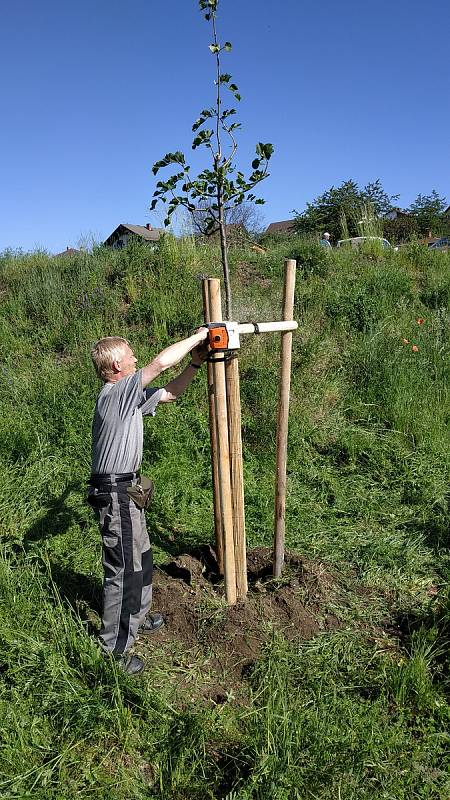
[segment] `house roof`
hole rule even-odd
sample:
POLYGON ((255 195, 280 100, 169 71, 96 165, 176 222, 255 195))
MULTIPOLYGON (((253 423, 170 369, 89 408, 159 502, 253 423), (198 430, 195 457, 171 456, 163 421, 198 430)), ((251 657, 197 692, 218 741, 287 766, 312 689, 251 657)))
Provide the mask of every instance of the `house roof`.
POLYGON ((294 220, 286 220, 272 223, 268 226, 265 232, 267 234, 282 232, 286 232, 294 229, 294 220))
POLYGON ((123 224, 123 226, 132 232, 136 234, 149 241, 157 241, 160 237, 163 232, 163 229, 148 227, 139 225, 123 224))
POLYGON ((394 207, 392 210, 397 212, 400 216, 411 216, 411 212, 408 211, 399 207, 394 207))
POLYGON ((399 207, 392 207, 387 213, 383 215, 385 219, 395 219, 399 217, 408 217, 412 216, 410 212, 406 210, 399 207), (395 217, 392 215, 396 215, 395 217))
POLYGON ((61 252, 54 255, 54 257, 71 256, 76 255, 82 252, 81 250, 69 247, 67 247, 66 250, 61 252))
POLYGON ((104 242, 106 246, 114 235, 122 233, 121 229, 125 229, 134 234, 147 241, 158 241, 163 231, 163 229, 149 227, 140 225, 136 225, 125 223, 120 223, 117 227, 104 242))
POLYGON ((444 210, 443 214, 446 215, 450 215, 450 205, 444 210))

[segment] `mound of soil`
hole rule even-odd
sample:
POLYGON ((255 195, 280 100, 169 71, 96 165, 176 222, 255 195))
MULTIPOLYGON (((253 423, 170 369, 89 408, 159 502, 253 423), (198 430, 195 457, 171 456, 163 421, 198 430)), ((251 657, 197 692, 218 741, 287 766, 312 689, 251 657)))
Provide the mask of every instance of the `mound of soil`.
POLYGON ((153 607, 164 615, 166 622, 165 628, 143 641, 139 639, 138 652, 148 659, 163 657, 177 667, 180 675, 201 669, 200 684, 204 681, 203 694, 216 702, 223 701, 230 690, 236 691, 260 654, 263 646, 273 630, 277 630, 290 640, 311 638, 321 629, 336 628, 340 621, 326 610, 333 592, 336 581, 324 565, 307 561, 292 553, 286 553, 285 567, 282 580, 272 578, 272 555, 270 549, 260 548, 247 552, 247 564, 249 591, 245 601, 232 606, 226 604, 223 586, 212 549, 206 547, 182 555, 164 567, 155 569, 153 607))

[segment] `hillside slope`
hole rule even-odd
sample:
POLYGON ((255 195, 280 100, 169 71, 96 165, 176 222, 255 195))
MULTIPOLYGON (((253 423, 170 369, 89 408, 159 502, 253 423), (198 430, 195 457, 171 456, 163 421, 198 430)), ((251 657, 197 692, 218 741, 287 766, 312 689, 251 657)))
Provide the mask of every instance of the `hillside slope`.
MULTIPOLYGON (((96 626, 101 575, 99 535, 83 496, 90 469, 90 423, 98 385, 89 358, 90 345, 102 335, 123 335, 132 342, 141 364, 176 338, 186 335, 202 321, 200 274, 219 274, 219 252, 167 237, 154 252, 134 243, 121 253, 100 248, 71 258, 52 259, 44 254, 5 254, 0 258, 1 406, 0 426, 2 571, 0 640, 2 732, 0 796, 8 797, 210 798, 283 800, 310 797, 444 797, 448 787, 444 758, 448 735, 448 569, 449 403, 450 341, 449 337, 450 257, 413 244, 399 252, 328 253, 300 240, 281 241, 263 254, 238 249, 231 253, 235 314, 240 322, 280 318, 283 258, 298 258, 296 314, 300 327, 294 338, 288 472, 287 546, 308 564, 307 574, 334 576, 320 587, 320 608, 308 581, 293 586, 307 612, 314 615, 314 638, 299 644, 270 625, 240 690, 222 674, 219 703, 206 702, 202 689, 213 666, 206 630, 226 619, 220 585, 194 608, 197 651, 181 652, 175 640, 149 657, 150 669, 140 683, 133 683, 101 658, 89 629, 96 626)), ((144 470, 156 480, 156 497, 148 516, 158 565, 213 542, 207 402, 203 372, 183 398, 146 423, 144 470)), ((248 548, 270 547, 272 537, 275 430, 279 350, 278 337, 246 337, 240 356, 248 548)), ((240 627, 254 624, 243 615, 240 627)))

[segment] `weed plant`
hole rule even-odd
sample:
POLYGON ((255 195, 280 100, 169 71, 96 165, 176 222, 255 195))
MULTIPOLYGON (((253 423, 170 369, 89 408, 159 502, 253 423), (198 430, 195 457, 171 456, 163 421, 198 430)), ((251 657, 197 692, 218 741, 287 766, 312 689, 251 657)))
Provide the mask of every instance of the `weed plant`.
MULTIPOLYGON (((90 629, 99 609, 101 583, 100 548, 96 525, 83 497, 90 468, 90 425, 98 384, 89 359, 89 348, 100 335, 119 334, 130 339, 142 364, 176 338, 189 334, 202 320, 200 275, 219 275, 221 254, 213 248, 165 236, 155 251, 135 242, 121 252, 97 247, 92 252, 54 259, 43 253, 5 253, 0 258, 0 331, 2 339, 0 395, 1 530, 0 573, 0 798, 59 798, 285 800, 293 798, 421 798, 444 800, 449 794, 447 753, 449 744, 448 663, 450 616, 448 599, 449 355, 450 257, 412 244, 397 252, 327 252, 313 243, 294 238, 279 239, 263 253, 236 249, 229 253, 238 321, 274 319, 280 316, 283 258, 296 257, 299 263, 295 309, 300 328, 294 337, 288 472, 287 545, 305 557, 325 562, 347 587, 346 602, 330 597, 328 609, 342 620, 341 629, 296 646, 271 633, 265 653, 249 677, 250 700, 242 706, 232 698, 213 708, 180 692, 169 664, 152 665, 141 681, 133 681, 101 657, 90 629), (396 623, 404 633, 398 642, 385 631, 396 623)), ((196 544, 213 541, 206 386, 202 372, 184 397, 146 423, 144 470, 153 476, 158 490, 149 517, 157 563, 196 544)), ((246 337, 240 357, 248 546, 271 545, 279 342, 275 337, 246 337)))

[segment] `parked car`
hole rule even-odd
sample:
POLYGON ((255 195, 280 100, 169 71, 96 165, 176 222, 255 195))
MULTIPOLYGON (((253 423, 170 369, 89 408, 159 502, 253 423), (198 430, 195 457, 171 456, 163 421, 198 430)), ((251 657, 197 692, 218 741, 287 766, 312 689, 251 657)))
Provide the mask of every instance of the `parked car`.
POLYGON ((350 247, 353 249, 358 249, 364 243, 373 241, 374 242, 380 242, 382 249, 392 249, 397 250, 397 248, 393 248, 389 241, 385 238, 373 236, 369 236, 365 237, 361 236, 362 237, 353 237, 348 239, 338 240, 336 247, 350 247))
POLYGON ((445 236, 428 245, 430 249, 438 249, 445 252, 449 252, 450 242, 450 236, 445 236))

